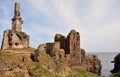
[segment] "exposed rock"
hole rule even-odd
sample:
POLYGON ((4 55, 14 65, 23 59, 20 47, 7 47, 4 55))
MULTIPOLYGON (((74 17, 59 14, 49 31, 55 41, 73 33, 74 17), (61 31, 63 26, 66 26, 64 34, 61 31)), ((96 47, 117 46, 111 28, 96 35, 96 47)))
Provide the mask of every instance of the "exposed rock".
POLYGON ((33 53, 32 56, 34 57, 34 61, 38 61, 39 62, 46 68, 50 69, 51 68, 56 68, 54 67, 59 66, 63 64, 64 64, 65 60, 64 62, 65 58, 65 51, 62 49, 60 49, 60 45, 59 42, 54 42, 56 43, 48 43, 39 45, 34 55, 33 53))
POLYGON ((86 56, 84 61, 83 64, 84 62, 87 67, 87 71, 89 71, 99 75, 101 74, 101 67, 102 69, 101 61, 99 60, 97 55, 90 55, 86 56))
POLYGON ((59 49, 55 48, 53 51, 53 55, 54 61, 56 65, 57 66, 64 65, 65 63, 65 51, 63 49, 59 49))
POLYGON ((7 71, 5 72, 6 71, 2 72, 4 71, 0 72, 0 77, 31 77, 28 72, 28 70, 23 70, 19 68, 17 68, 11 71, 7 71))
POLYGON ((54 73, 62 77, 68 77, 66 76, 72 73, 72 72, 71 68, 67 66, 62 66, 55 68, 53 71, 54 73))
POLYGON ((114 67, 111 71, 111 73, 116 73, 120 72, 120 53, 113 59, 115 60, 111 62, 114 63, 114 67))
POLYGON ((11 71, 13 68, 9 66, 0 66, 0 71, 11 71))
POLYGON ((44 51, 42 51, 36 50, 36 53, 34 55, 34 61, 36 61, 40 63, 42 67, 45 67, 43 68, 48 69, 55 68, 56 66, 53 59, 52 58, 49 54, 44 53, 44 51))

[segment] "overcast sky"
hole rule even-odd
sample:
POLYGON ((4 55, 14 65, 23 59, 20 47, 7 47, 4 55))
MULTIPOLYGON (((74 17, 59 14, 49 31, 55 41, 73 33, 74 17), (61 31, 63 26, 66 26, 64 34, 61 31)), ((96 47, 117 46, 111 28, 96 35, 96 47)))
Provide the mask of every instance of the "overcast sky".
POLYGON ((16 2, 20 3, 20 8, 22 19, 24 20, 23 27, 23 32, 25 32, 30 35, 30 46, 33 47, 37 48, 38 45, 44 43, 49 42, 53 42, 54 40, 54 35, 57 33, 63 34, 63 35, 67 36, 71 29, 74 29, 80 33, 81 43, 81 47, 85 49, 87 53, 88 52, 120 52, 120 0, 0 0, 0 42, 2 42, 3 35, 3 31, 7 29, 11 29, 11 20, 13 16, 14 12, 14 3, 16 2))

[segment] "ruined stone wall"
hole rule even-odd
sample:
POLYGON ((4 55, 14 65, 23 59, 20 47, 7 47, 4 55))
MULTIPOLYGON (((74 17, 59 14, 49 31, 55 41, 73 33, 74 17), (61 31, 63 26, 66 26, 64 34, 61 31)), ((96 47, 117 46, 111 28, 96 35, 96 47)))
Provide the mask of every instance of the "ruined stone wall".
POLYGON ((81 56, 80 45, 80 37, 79 33, 74 30, 71 30, 67 37, 64 36, 60 34, 56 34, 54 39, 56 43, 57 42, 60 42, 60 48, 64 49, 65 50, 65 54, 70 54, 71 58, 70 56, 71 60, 71 65, 77 64, 81 63, 81 58, 82 54, 81 56), (74 64, 73 62, 74 60, 74 64))
POLYGON ((10 30, 5 30, 4 32, 2 44, 1 49, 4 50, 2 49, 16 48, 28 48, 29 46, 29 35, 28 35, 23 32, 17 32, 10 30))
POLYGON ((8 39, 9 30, 5 30, 3 36, 4 37, 2 41, 2 45, 1 48, 2 50, 5 49, 9 48, 9 37, 8 39))
POLYGON ((54 38, 55 43, 56 42, 59 42, 60 44, 60 48, 64 49, 65 51, 66 47, 65 45, 66 37, 61 34, 56 34, 54 38))
POLYGON ((46 43, 46 50, 47 52, 46 53, 51 55, 52 57, 53 55, 53 51, 52 53, 53 49, 59 48, 57 49, 60 49, 60 43, 58 42, 54 42, 56 43, 46 43))
POLYGON ((67 39, 67 46, 69 47, 67 47, 71 57, 71 65, 76 65, 81 63, 81 55, 82 57, 80 50, 80 37, 79 33, 74 30, 70 30, 72 31, 68 34, 67 39), (73 61, 74 61, 74 62, 73 63, 73 61))
POLYGON ((55 43, 50 43, 42 44, 39 46, 38 47, 37 51, 38 50, 39 50, 44 52, 52 56, 53 56, 53 50, 56 49, 60 49, 60 43, 58 42, 53 42, 55 43))

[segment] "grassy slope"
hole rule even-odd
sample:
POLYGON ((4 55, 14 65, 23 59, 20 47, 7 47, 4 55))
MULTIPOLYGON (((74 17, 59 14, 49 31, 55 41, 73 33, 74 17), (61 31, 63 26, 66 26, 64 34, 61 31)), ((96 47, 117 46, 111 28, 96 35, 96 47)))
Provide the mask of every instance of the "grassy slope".
POLYGON ((120 72, 116 73, 115 73, 110 76, 111 77, 120 77, 120 72))
MULTIPOLYGON (((21 65, 21 64, 26 68, 28 69, 26 70, 24 70, 18 67, 15 67, 17 68, 10 71, 5 72, 4 70, 4 72, 0 72, 0 77, 3 75, 7 77, 29 77, 29 74, 33 76, 34 77, 61 77, 61 74, 55 73, 55 71, 59 71, 60 71, 60 72, 64 70, 64 67, 59 67, 55 69, 54 70, 54 71, 49 71, 43 68, 42 67, 38 62, 31 62, 33 61, 29 58, 27 58, 27 60, 25 62, 21 61, 21 54, 17 54, 6 52, 8 53, 1 53, 0 56, 0 66, 6 66, 13 67, 13 65, 21 65), (27 72, 24 72, 25 71, 27 72), (8 74, 5 74, 6 73, 8 74)), ((67 73, 67 74, 63 76, 70 77, 100 77, 92 73, 88 72, 78 69, 71 69, 72 72, 71 73, 67 73)), ((43 57, 45 56, 42 57, 45 58, 45 61, 47 57, 43 57)))
POLYGON ((90 72, 85 71, 77 68, 75 68, 71 70, 76 71, 78 72, 75 74, 70 74, 66 77, 99 77, 101 76, 97 76, 97 75, 90 72))

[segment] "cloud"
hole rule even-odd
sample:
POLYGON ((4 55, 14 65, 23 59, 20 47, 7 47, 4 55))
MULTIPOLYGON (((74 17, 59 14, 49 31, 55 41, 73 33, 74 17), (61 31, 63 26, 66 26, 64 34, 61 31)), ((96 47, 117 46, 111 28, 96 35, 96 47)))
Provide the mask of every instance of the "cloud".
POLYGON ((120 39, 119 41, 120 37, 120 33, 119 35, 120 31, 120 24, 119 20, 114 20, 116 21, 113 21, 110 23, 103 24, 102 27, 99 27, 97 28, 88 35, 84 37, 82 37, 84 41, 83 41, 85 45, 84 46, 87 50, 88 51, 90 52, 91 51, 95 52, 93 51, 100 52, 119 52, 120 51, 119 46, 120 39))
POLYGON ((50 22, 51 20, 54 24, 54 22, 61 24, 61 23, 65 25, 60 25, 62 26, 66 25, 66 27, 68 27, 72 25, 73 28, 73 25, 79 25, 80 23, 79 17, 77 16, 74 9, 76 9, 75 6, 75 5, 77 1, 72 0, 70 1, 69 1, 65 0, 67 1, 63 0, 55 0, 47 1, 43 0, 45 1, 41 0, 40 1, 30 0, 32 1, 28 1, 31 5, 44 14, 49 20, 50 22))
POLYGON ((74 8, 75 10, 75 7, 76 1, 70 0, 72 1, 58 0, 53 0, 52 3, 55 8, 56 6, 56 11, 57 9, 59 13, 58 14, 62 16, 62 18, 64 21, 65 22, 70 25, 78 25, 80 21, 79 20, 79 19, 76 14, 74 8))
POLYGON ((51 28, 45 26, 41 26, 40 24, 35 23, 31 23, 30 22, 29 27, 24 27, 26 28, 22 31, 24 31, 28 34, 30 35, 30 41, 31 39, 30 43, 32 46, 33 47, 37 47, 39 44, 49 42, 53 42, 54 38, 54 35, 58 32, 56 30, 52 30, 51 28))
POLYGON ((89 15, 91 20, 93 17, 93 22, 96 18, 97 19, 103 18, 103 17, 105 14, 107 10, 107 6, 109 3, 109 2, 104 0, 100 0, 96 1, 96 0, 91 4, 91 9, 89 14, 91 15, 89 15))
MULTIPOLYGON (((30 0, 32 1, 27 0, 27 2, 31 4, 31 6, 35 8, 35 10, 39 10, 37 11, 43 14, 48 18, 51 20, 54 20, 51 18, 53 18, 51 14, 51 10, 50 7, 52 7, 48 4, 46 3, 49 3, 45 1, 47 0, 30 0)), ((32 8, 32 10, 33 10, 33 9, 32 8)))
MULTIPOLYGON (((21 6, 21 15, 24 21, 23 27, 23 31, 30 35, 30 40, 31 44, 30 45, 34 47, 37 47, 39 44, 47 42, 51 42, 54 40, 54 36, 56 33, 60 33, 64 35, 67 35, 71 29, 76 29, 76 31, 80 32, 81 38, 81 47, 84 48, 85 48, 85 50, 89 52, 94 51, 104 51, 109 50, 114 51, 114 47, 117 52, 119 50, 119 46, 118 44, 120 43, 119 39, 120 39, 119 35, 120 31, 119 25, 120 25, 119 21, 120 19, 119 13, 120 13, 119 9, 120 5, 119 6, 119 1, 115 0, 114 1, 112 0, 80 0, 28 0, 24 1, 18 0, 15 0, 11 1, 4 1, 2 4, 0 1, 0 12, 1 10, 0 18, 1 22, 0 23, 1 32, 6 29, 10 29, 11 27, 11 19, 13 16, 13 6, 15 6, 10 4, 12 4, 16 1, 20 2, 21 6)), ((2 32, 1 34, 1 40, 2 38, 2 32)))

